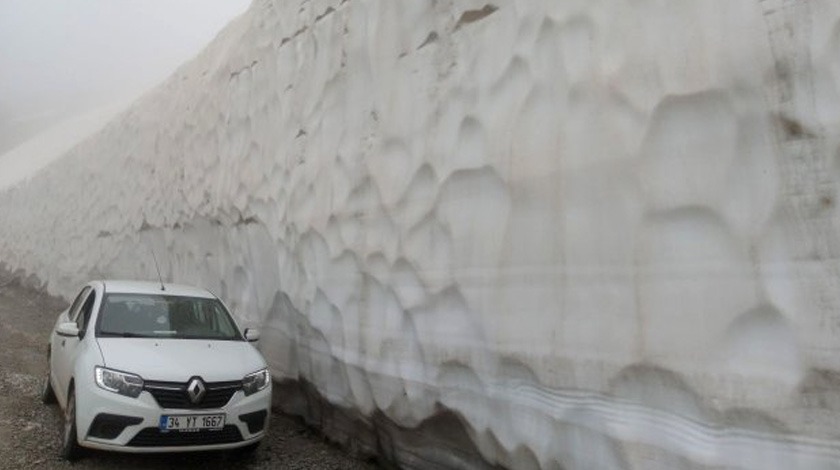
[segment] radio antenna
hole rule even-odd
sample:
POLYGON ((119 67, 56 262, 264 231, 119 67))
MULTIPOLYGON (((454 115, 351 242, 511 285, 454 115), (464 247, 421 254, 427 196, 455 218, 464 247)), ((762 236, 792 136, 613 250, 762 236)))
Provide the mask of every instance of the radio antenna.
POLYGON ((154 250, 150 247, 149 248, 150 250, 153 258, 156 269, 159 279, 160 283, 161 291, 165 291, 165 288, 161 273, 159 267, 158 262, 157 262, 154 250))

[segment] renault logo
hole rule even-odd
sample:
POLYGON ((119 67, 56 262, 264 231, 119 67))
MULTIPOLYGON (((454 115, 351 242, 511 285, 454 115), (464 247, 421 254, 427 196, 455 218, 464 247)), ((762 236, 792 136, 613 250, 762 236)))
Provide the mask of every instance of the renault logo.
POLYGON ((206 393, 206 387, 202 380, 196 377, 190 380, 187 387, 187 394, 192 404, 198 404, 204 397, 206 393))

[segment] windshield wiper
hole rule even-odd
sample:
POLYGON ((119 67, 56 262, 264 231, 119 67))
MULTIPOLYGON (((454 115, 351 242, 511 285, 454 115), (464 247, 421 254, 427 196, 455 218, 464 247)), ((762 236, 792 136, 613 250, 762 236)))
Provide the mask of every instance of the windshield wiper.
POLYGON ((143 335, 131 332, 109 332, 103 331, 99 333, 101 334, 99 335, 105 335, 110 336, 121 337, 132 338, 145 337, 145 335, 143 335))
POLYGON ((172 339, 179 339, 200 340, 223 341, 227 341, 236 340, 236 337, 228 336, 219 336, 197 335, 178 335, 172 339))

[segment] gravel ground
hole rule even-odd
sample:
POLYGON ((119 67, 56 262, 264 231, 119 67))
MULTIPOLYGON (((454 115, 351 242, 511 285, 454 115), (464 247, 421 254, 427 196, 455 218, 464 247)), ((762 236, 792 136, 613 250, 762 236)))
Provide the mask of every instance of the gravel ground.
POLYGON ((61 438, 61 413, 57 405, 47 406, 40 403, 39 394, 42 379, 46 373, 45 349, 50 330, 58 314, 67 305, 64 301, 21 285, 10 276, 0 273, 0 469, 99 469, 110 468, 133 469, 182 469, 186 468, 223 469, 234 467, 248 469, 376 469, 377 465, 357 460, 327 443, 318 435, 295 418, 275 412, 272 416, 269 434, 257 451, 244 462, 233 454, 218 452, 139 456, 126 454, 91 452, 82 460, 72 465, 58 458, 61 438))

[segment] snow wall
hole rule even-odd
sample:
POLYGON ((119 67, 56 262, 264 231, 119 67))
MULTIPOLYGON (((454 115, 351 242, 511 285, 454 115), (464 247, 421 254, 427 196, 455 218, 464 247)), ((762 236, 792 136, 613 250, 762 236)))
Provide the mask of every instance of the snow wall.
POLYGON ((167 279, 204 285, 219 294, 246 323, 263 328, 261 346, 278 380, 308 385, 298 408, 339 440, 358 438, 400 464, 419 467, 500 465, 516 468, 835 468, 840 466, 840 203, 840 3, 832 1, 752 0, 495 0, 491 3, 447 0, 258 0, 199 56, 95 135, 34 176, 0 192, 0 258, 7 268, 39 277, 52 293, 70 296, 85 279, 100 277, 154 278, 149 246, 155 249, 167 279))

